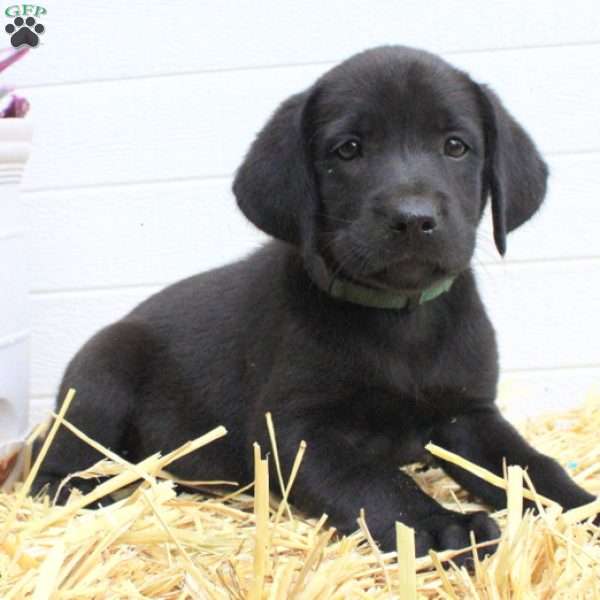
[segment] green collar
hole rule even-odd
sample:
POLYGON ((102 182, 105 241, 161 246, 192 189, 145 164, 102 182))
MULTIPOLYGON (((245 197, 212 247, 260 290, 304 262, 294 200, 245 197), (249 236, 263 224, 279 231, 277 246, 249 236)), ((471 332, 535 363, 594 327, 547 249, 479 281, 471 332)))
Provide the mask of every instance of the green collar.
POLYGON ((312 280, 325 292, 336 299, 374 308, 399 310, 403 309, 412 310, 418 306, 436 298, 450 289, 456 277, 448 277, 417 293, 403 293, 399 291, 376 289, 343 279, 338 278, 328 272, 323 260, 319 258, 309 271, 312 280))

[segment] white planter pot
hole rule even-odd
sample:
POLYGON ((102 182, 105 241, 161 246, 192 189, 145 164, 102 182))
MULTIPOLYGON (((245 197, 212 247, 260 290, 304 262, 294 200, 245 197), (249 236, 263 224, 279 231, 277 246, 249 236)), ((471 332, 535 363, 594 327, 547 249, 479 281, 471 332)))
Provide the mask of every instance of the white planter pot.
POLYGON ((10 458, 20 446, 28 428, 29 384, 29 331, 27 259, 25 239, 25 220, 19 196, 19 189, 22 173, 29 155, 32 133, 31 125, 28 119, 10 118, 0 120, 0 484, 4 478, 10 458))

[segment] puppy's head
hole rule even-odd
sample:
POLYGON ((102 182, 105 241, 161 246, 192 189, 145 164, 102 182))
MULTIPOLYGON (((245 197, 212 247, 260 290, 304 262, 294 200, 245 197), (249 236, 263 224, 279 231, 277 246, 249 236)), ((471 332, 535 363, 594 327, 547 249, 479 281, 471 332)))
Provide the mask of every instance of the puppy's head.
POLYGON ((537 210, 545 194, 547 169, 531 139, 488 88, 476 84, 465 74, 429 53, 402 47, 384 47, 360 53, 327 72, 314 85, 284 102, 259 134, 235 176, 234 192, 242 212, 267 234, 302 247, 306 257, 315 252, 338 274, 370 286, 410 291, 419 290, 468 268, 474 250, 477 230, 487 199, 491 195, 495 242, 501 255, 506 251, 506 233, 521 225, 537 210))

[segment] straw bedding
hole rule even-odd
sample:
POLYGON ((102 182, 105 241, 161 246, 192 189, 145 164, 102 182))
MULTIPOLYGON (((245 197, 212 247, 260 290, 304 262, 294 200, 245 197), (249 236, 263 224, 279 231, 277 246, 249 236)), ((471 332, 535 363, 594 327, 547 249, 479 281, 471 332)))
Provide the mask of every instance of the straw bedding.
MULTIPOLYGON (((600 502, 564 514, 559 507, 532 492, 527 475, 518 467, 508 467, 505 478, 497 478, 434 446, 429 450, 442 459, 454 461, 507 489, 507 509, 494 513, 503 530, 497 553, 479 563, 474 552, 474 571, 455 568, 451 559, 457 552, 435 553, 415 560, 412 530, 397 524, 398 552, 380 554, 368 531, 369 514, 357 515, 357 532, 345 538, 338 537, 325 519, 306 519, 285 502, 270 497, 269 490, 284 489, 284 499, 302 462, 302 454, 311 450, 302 444, 291 474, 278 473, 277 481, 268 481, 267 460, 277 460, 275 427, 267 416, 271 448, 255 448, 255 479, 253 489, 236 489, 226 496, 208 493, 176 495, 168 465, 189 452, 202 452, 202 447, 227 432, 219 427, 166 456, 155 455, 134 466, 96 444, 106 457, 83 476, 109 476, 99 491, 83 496, 73 494, 66 508, 54 506, 46 499, 36 501, 26 495, 40 462, 25 467, 29 475, 13 492, 0 494, 0 598, 189 599, 259 599, 462 598, 600 598, 600 529, 584 521, 600 510, 600 502), (121 499, 96 511, 85 508, 106 493, 121 494, 121 499), (540 515, 522 514, 523 496, 534 498, 541 510, 540 515), (140 479, 143 483, 128 495, 123 492, 140 479)), ((520 428, 538 449, 556 457, 582 486, 600 495, 600 395, 594 395, 579 409, 534 420, 520 428)), ((413 465, 408 468, 427 492, 454 509, 467 511, 480 507, 438 469, 421 470, 413 465)), ((67 426, 89 443, 95 444, 67 422, 70 394, 47 435, 48 446, 58 426, 67 426)))

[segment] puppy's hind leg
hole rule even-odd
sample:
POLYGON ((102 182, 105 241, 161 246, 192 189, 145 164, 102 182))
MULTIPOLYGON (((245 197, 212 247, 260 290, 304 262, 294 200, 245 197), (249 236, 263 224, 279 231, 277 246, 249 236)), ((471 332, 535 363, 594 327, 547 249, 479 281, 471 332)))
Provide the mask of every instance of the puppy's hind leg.
MULTIPOLYGON (((153 344, 143 324, 125 321, 120 321, 102 330, 84 345, 68 366, 62 382, 57 400, 57 411, 69 388, 76 389, 76 395, 66 415, 66 419, 96 441, 118 453, 123 451, 128 434, 131 430, 133 407, 139 388, 150 363, 150 354, 153 344)), ((85 469, 104 457, 65 427, 60 427, 32 487, 32 493, 36 494, 46 486, 47 492, 53 497, 61 481, 69 474, 85 469)), ((89 491, 98 483, 93 480, 73 479, 73 485, 85 492, 89 491)), ((58 498, 59 502, 67 500, 69 489, 58 498)))

